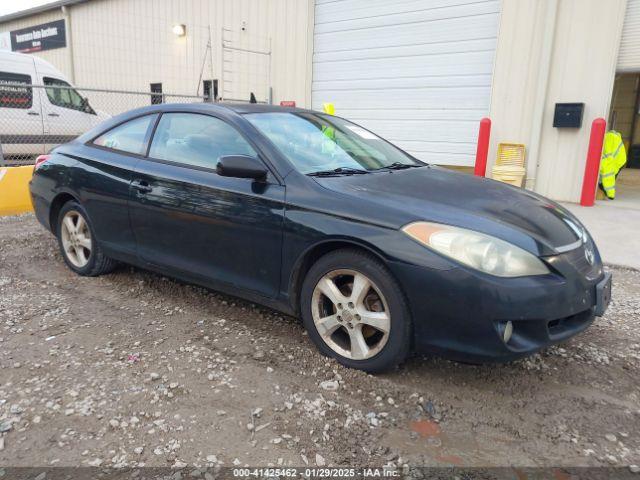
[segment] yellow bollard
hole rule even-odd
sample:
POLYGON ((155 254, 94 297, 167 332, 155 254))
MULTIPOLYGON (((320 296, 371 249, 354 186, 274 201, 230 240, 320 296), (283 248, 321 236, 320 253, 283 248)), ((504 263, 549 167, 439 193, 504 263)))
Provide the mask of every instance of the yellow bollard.
POLYGON ((29 189, 29 182, 32 177, 34 166, 23 166, 21 167, 10 167, 0 168, 0 216, 15 215, 33 210, 29 189))

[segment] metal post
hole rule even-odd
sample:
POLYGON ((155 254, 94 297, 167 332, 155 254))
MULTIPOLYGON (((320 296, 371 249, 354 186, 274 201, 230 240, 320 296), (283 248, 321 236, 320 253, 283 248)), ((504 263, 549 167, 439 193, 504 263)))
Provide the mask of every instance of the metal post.
POLYGON ((75 83, 75 71, 74 52, 74 48, 72 36, 72 32, 71 15, 69 6, 64 5, 60 8, 65 18, 65 23, 66 37, 68 55, 69 67, 69 75, 71 83, 75 83))
POLYGON ((268 94, 269 94, 268 102, 269 104, 273 104, 273 100, 272 77, 272 71, 271 73, 272 65, 272 40, 270 36, 269 39, 269 44, 268 67, 268 78, 269 90, 268 94))
MULTIPOLYGON (((637 121, 638 114, 640 107, 640 82, 638 78, 636 78, 636 92, 634 104, 634 108, 631 125, 629 139, 629 145, 630 149, 633 144, 634 144, 634 140, 637 121)), ((612 128, 615 129, 615 126, 612 128)))
POLYGON ((486 174, 486 169, 488 154, 491 125, 491 120, 488 118, 483 118, 480 123, 477 146, 475 167, 474 170, 474 175, 484 177, 486 174))
POLYGON ((583 182, 580 204, 583 206, 593 206, 595 202, 595 198, 601 157, 606 126, 606 121, 602 118, 596 118, 592 123, 590 138, 583 182))
POLYGON ((223 100, 225 100, 225 76, 224 74, 226 66, 225 65, 225 29, 226 28, 222 27, 221 34, 221 67, 220 76, 219 93, 223 100))
POLYGON ((6 165, 6 160, 5 162, 1 141, 0 144, 0 167, 5 167, 6 165))
POLYGON ((218 98, 213 98, 214 94, 214 65, 213 44, 211 26, 212 25, 208 24, 209 47, 211 75, 210 80, 211 84, 210 89, 210 95, 211 101, 216 102, 218 98))

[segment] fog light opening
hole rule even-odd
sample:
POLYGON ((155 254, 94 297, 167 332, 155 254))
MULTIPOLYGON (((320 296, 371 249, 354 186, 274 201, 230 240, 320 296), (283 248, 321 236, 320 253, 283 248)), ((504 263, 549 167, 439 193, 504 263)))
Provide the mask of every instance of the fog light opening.
POLYGON ((513 333, 513 325, 511 321, 509 321, 503 324, 502 334, 502 338, 505 344, 509 342, 513 333))

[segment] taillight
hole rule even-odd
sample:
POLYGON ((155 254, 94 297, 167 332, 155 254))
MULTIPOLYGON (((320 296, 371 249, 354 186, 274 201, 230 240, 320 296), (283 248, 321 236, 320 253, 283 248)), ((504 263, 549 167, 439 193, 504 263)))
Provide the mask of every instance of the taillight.
POLYGON ((35 161, 34 171, 36 170, 43 164, 50 159, 51 155, 41 155, 37 157, 35 161))

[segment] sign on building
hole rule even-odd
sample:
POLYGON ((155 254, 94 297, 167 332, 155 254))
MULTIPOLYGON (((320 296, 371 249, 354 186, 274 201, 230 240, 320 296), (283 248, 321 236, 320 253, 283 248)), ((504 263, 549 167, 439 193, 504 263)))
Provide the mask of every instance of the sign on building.
POLYGON ((65 20, 63 19, 47 23, 12 31, 10 32, 11 44, 11 50, 15 52, 29 53, 66 47, 66 33, 65 20))

